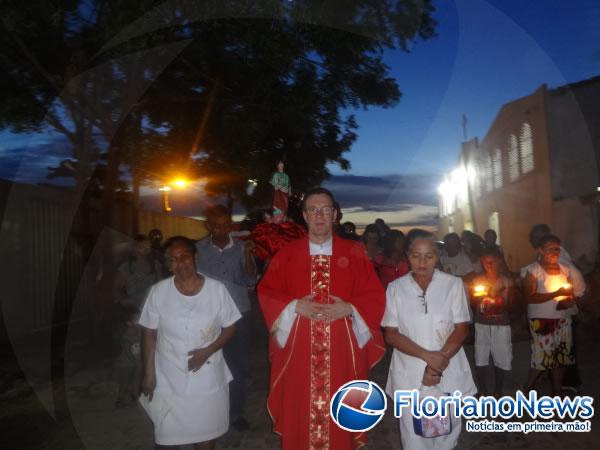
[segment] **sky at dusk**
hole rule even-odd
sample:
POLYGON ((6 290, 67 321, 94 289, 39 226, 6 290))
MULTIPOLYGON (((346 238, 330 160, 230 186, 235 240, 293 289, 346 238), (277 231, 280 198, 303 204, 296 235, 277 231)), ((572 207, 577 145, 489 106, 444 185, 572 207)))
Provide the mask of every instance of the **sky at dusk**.
MULTIPOLYGON (((443 173, 451 170, 456 162, 463 137, 462 116, 467 115, 467 137, 484 137, 502 104, 531 93, 543 84, 553 87, 600 75, 600 2, 593 0, 562 1, 550 0, 524 2, 516 0, 457 0, 436 2, 437 37, 425 41, 419 40, 413 44, 410 52, 388 51, 385 59, 403 94, 399 103, 390 109, 376 108, 355 112, 359 126, 357 142, 347 156, 352 165, 351 173, 343 172, 336 166, 329 167, 334 177, 324 184, 337 193, 346 212, 345 219, 365 224, 375 217, 384 216, 388 222, 400 224, 435 223, 436 187, 443 173)), ((64 146, 50 134, 16 136, 6 132, 0 132, 0 177, 33 183, 45 176, 45 169, 63 158, 64 146)), ((190 214, 186 209, 179 214, 190 214)))
MULTIPOLYGON (((358 113, 359 137, 350 156, 354 172, 367 175, 395 173, 436 173, 450 170, 456 162, 463 137, 462 114, 467 116, 468 137, 484 137, 502 104, 531 93, 543 84, 553 87, 600 75, 600 2, 588 0, 566 2, 557 0, 523 2, 516 0, 457 0, 437 3, 438 37, 425 41, 417 41, 409 53, 389 52, 386 60, 403 93, 401 101, 394 109, 374 109, 358 113)), ((342 173, 338 170, 332 168, 333 173, 342 173)))

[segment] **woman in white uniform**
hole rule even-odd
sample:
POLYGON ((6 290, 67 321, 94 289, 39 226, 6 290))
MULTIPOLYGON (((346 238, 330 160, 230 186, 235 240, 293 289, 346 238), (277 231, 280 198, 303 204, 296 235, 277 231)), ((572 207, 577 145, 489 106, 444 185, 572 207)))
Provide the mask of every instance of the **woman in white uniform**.
MULTIPOLYGON (((385 339, 394 349, 386 389, 387 393, 392 397, 395 390, 419 389, 423 387, 437 386, 441 392, 452 394, 456 389, 467 395, 475 394, 476 388, 462 344, 468 333, 469 312, 462 279, 434 269, 439 261, 439 251, 430 232, 422 231, 413 235, 407 250, 411 272, 391 283, 387 290, 387 303, 382 325, 385 329, 385 339)), ((453 431, 448 435, 432 438, 424 438, 414 432, 412 416, 405 408, 399 422, 403 450, 438 449, 451 449, 456 447, 461 429, 459 419, 453 420, 453 431)))
POLYGON ((196 247, 192 241, 184 237, 173 237, 165 244, 166 260, 169 270, 175 275, 154 285, 149 294, 141 315, 144 373, 142 384, 142 392, 159 411, 151 415, 154 425, 155 440, 158 448, 192 444, 198 449, 214 449, 215 439, 225 433, 229 426, 229 395, 228 384, 233 378, 224 360, 221 348, 234 334, 234 324, 241 316, 225 286, 218 281, 196 273, 196 247))

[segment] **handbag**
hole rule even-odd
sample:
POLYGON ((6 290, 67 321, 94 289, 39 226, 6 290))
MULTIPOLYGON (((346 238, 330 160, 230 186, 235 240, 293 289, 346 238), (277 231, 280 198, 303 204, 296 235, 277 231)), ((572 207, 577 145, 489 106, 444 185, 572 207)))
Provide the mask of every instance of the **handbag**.
MULTIPOLYGON (((452 422, 452 418, 448 410, 448 413, 445 417, 440 414, 432 417, 413 417, 413 427, 415 434, 425 438, 434 438, 449 435, 452 431, 453 427, 452 422)), ((444 394, 440 389, 435 386, 431 387, 427 387, 421 386, 419 394, 421 400, 425 397, 439 397, 450 394, 444 394)))

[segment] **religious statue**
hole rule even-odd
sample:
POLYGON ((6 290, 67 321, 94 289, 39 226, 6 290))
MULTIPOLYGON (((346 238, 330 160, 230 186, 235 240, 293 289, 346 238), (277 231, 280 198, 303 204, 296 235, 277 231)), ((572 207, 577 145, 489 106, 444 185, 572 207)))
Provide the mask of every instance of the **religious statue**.
POLYGON ((278 161, 277 166, 277 171, 272 176, 270 183, 273 187, 273 216, 277 223, 281 217, 281 219, 287 217, 288 209, 289 196, 291 192, 291 187, 289 177, 284 171, 284 165, 283 161, 278 161))

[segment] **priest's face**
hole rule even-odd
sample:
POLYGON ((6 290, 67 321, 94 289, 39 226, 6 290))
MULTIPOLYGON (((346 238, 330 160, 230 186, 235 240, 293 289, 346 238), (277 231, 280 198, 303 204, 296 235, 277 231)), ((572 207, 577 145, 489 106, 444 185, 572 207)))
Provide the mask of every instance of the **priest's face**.
POLYGON ((306 199, 305 208, 303 215, 308 226, 309 236, 314 239, 320 240, 327 239, 332 236, 333 224, 336 218, 336 211, 329 196, 325 194, 314 194, 306 199))

